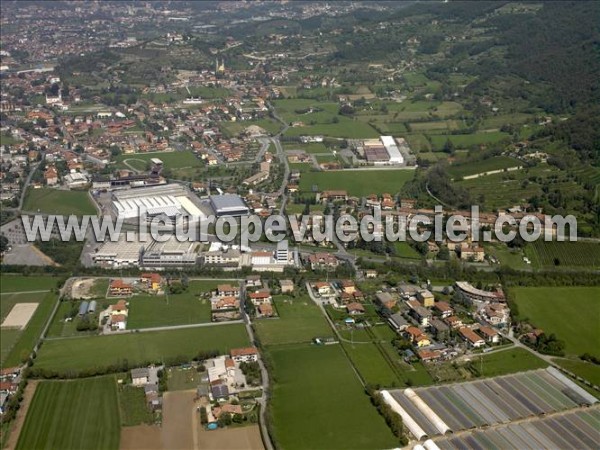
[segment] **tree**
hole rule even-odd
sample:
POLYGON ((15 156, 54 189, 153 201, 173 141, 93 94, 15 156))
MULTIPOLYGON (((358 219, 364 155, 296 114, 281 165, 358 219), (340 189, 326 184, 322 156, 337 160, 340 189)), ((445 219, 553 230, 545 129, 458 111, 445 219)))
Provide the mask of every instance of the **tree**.
POLYGON ((9 244, 8 238, 5 237, 7 236, 1 235, 0 236, 0 253, 4 253, 8 248, 9 244))

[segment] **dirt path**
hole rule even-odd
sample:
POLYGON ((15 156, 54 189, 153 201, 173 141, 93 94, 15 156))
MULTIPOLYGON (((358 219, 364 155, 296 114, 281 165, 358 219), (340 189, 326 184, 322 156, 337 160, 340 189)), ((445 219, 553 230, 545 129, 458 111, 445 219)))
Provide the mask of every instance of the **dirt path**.
POLYGON ((6 450, 12 450, 16 448, 17 442, 26 417, 27 413, 35 392, 37 386, 40 380, 34 380, 28 382, 23 394, 23 398, 21 405, 11 426, 10 434, 5 447, 6 450))

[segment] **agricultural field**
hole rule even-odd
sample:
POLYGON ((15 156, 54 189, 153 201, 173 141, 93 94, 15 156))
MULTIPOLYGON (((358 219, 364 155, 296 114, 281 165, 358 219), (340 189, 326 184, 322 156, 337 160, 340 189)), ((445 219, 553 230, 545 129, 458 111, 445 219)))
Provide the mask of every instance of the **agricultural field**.
POLYGON ((295 344, 297 345, 270 347, 268 354, 272 362, 273 376, 276 381, 272 389, 272 400, 270 410, 274 438, 277 446, 288 449, 321 448, 334 449, 351 448, 355 449, 380 448, 391 448, 399 444, 386 425, 384 420, 372 406, 349 362, 338 345, 318 346, 307 344, 295 344))
POLYGON ((274 135, 278 133, 281 129, 281 123, 277 121, 272 119, 267 118, 265 119, 251 120, 231 122, 223 122, 222 126, 227 132, 233 136, 237 135, 244 132, 248 127, 253 126, 258 126, 264 129, 268 134, 274 135))
POLYGON ((34 291, 41 290, 46 291, 57 287, 58 278, 46 276, 26 276, 6 274, 2 273, 2 280, 0 292, 4 293, 8 293, 28 291, 34 291))
POLYGON ((26 293, 10 294, 4 293, 0 296, 1 316, 2 322, 16 303, 39 303, 24 329, 1 328, 0 332, 1 350, 0 357, 0 361, 4 367, 10 367, 18 365, 28 358, 40 335, 48 319, 56 300, 56 295, 49 292, 40 292, 36 293, 26 293))
POLYGON ((498 260, 501 266, 509 267, 515 269, 527 269, 532 266, 528 264, 523 260, 524 255, 522 249, 510 249, 505 244, 497 243, 485 243, 484 247, 487 255, 493 256, 498 260))
POLYGON ((134 426, 144 424, 151 424, 153 421, 153 414, 148 407, 144 391, 145 389, 131 385, 118 386, 118 393, 121 424, 123 426, 134 426))
POLYGON ((307 153, 332 153, 323 143, 307 143, 307 144, 292 142, 283 143, 284 150, 301 150, 307 153))
POLYGON ((273 298, 274 302, 279 318, 270 319, 254 320, 253 325, 260 340, 263 345, 269 345, 308 342, 312 341, 316 337, 324 337, 331 336, 332 332, 329 326, 318 307, 314 303, 308 296, 303 296, 294 298, 283 295, 278 295, 273 298))
POLYGON ((61 190, 50 188, 41 188, 37 189, 29 188, 26 194, 23 209, 24 211, 37 212, 60 215, 96 215, 96 209, 93 204, 87 191, 73 191, 61 190))
POLYGON ((519 320, 527 320, 537 327, 542 329, 549 334, 554 333, 558 339, 565 342, 565 353, 578 356, 586 352, 600 358, 600 301, 600 287, 520 287, 512 289, 514 296, 514 300, 518 307, 519 320))
POLYGON ((118 449, 120 437, 120 420, 116 380, 111 376, 69 381, 43 381, 37 387, 16 446, 17 450, 46 449, 67 449, 105 450, 118 449))
POLYGON ((155 152, 145 153, 123 154, 116 157, 116 162, 119 167, 126 168, 125 162, 133 166, 135 169, 144 171, 150 159, 155 158, 162 160, 166 169, 177 169, 193 167, 199 167, 203 165, 201 160, 194 155, 191 151, 174 151, 172 152, 155 152))
POLYGON ((408 259, 421 259, 422 255, 418 252, 408 243, 404 241, 398 241, 394 242, 393 246, 395 253, 393 256, 396 257, 408 259))
POLYGON ((480 145, 491 144, 499 142, 510 137, 508 133, 497 131, 492 131, 488 132, 480 132, 471 134, 451 135, 431 135, 430 137, 433 148, 435 150, 441 151, 448 140, 451 141, 455 148, 469 148, 473 146, 480 145))
POLYGON ((526 350, 521 348, 515 348, 489 354, 483 354, 480 356, 474 356, 471 358, 473 366, 478 372, 480 377, 491 377, 498 376, 547 367, 549 365, 544 361, 536 357, 526 350))
POLYGON ((130 368, 152 362, 160 362, 172 357, 182 356, 191 359, 201 351, 217 350, 222 353, 226 353, 232 348, 243 347, 249 345, 248 338, 244 326, 240 324, 231 324, 163 331, 135 333, 107 336, 96 336, 47 341, 41 348, 35 361, 34 368, 62 373, 77 373, 105 368, 112 365, 120 365, 126 360, 130 368))
POLYGON ((516 159, 505 156, 498 156, 478 161, 467 161, 449 167, 448 172, 451 177, 458 178, 478 174, 482 174, 487 172, 521 166, 523 164, 516 159))
POLYGON ((537 240, 526 247, 526 253, 537 267, 562 267, 566 266, 588 268, 596 268, 600 267, 600 244, 593 242, 580 241, 574 242, 560 242, 556 241, 548 242, 541 240, 537 240))
MULTIPOLYGON (((554 360, 558 365, 597 386, 600 386, 600 366, 586 361, 574 359, 556 358, 554 360)), ((598 397, 598 393, 594 394, 598 397)))
POLYGON ((380 195, 387 192, 394 196, 407 181, 413 178, 414 172, 410 170, 365 170, 363 171, 338 171, 316 172, 307 172, 301 178, 300 185, 300 189, 303 195, 314 193, 313 187, 316 187, 317 192, 325 190, 347 190, 349 195, 354 196, 366 196, 373 193, 380 195))
POLYGON ((216 280, 212 281, 191 281, 187 290, 180 294, 172 294, 159 296, 153 295, 137 295, 129 298, 129 306, 128 329, 135 329, 209 322, 211 321, 210 291, 215 289, 218 284, 226 282, 216 280))
POLYGON ((546 164, 538 164, 537 166, 527 169, 489 175, 473 179, 458 181, 454 182, 469 191, 473 199, 486 210, 495 210, 501 208, 506 208, 526 201, 533 196, 539 196, 543 194, 541 183, 552 180, 552 188, 567 191, 574 195, 584 189, 573 180, 566 179, 565 174, 557 169, 546 164))
POLYGON ((380 134, 372 127, 369 124, 343 116, 334 116, 338 118, 337 122, 322 123, 318 123, 301 127, 290 127, 285 134, 287 136, 298 136, 309 135, 307 136, 320 135, 336 138, 358 139, 375 138, 380 134))

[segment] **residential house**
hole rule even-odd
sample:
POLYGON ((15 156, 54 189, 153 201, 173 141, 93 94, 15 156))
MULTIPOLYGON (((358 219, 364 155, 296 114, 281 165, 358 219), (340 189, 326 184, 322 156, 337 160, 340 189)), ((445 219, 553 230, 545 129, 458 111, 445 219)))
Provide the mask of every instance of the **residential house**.
POLYGON ((140 281, 145 284, 146 284, 147 288, 156 291, 160 289, 162 278, 158 273, 143 273, 140 278, 140 281))
POLYGON ((236 362, 253 362, 258 360, 258 351, 256 347, 247 347, 243 348, 231 349, 230 354, 231 358, 236 362))
POLYGON ((226 404, 212 408, 212 415, 218 420, 222 414, 226 413, 232 415, 239 415, 243 414, 241 405, 226 404))
POLYGON ((422 290, 417 293, 417 299, 421 302, 424 307, 432 307, 434 304, 435 298, 434 300, 434 295, 429 290, 425 289, 426 290, 422 290))
POLYGON ((467 343, 471 347, 475 348, 479 348, 485 346, 485 341, 479 335, 469 328, 465 327, 461 327, 458 331, 461 336, 467 343))
POLYGON ((110 315, 113 316, 118 315, 122 315, 127 316, 128 314, 128 309, 126 300, 122 299, 118 301, 117 302, 117 303, 110 306, 110 315))
POLYGON ((458 329, 462 327, 463 323, 461 319, 455 316, 450 316, 446 318, 445 317, 444 321, 450 328, 454 329, 458 329))
POLYGON ((357 302, 352 302, 354 303, 351 303, 346 306, 347 312, 351 315, 361 315, 365 313, 365 309, 363 305, 362 304, 357 302))
POLYGON ((410 326, 405 329, 405 334, 410 340, 412 344, 418 347, 425 347, 431 345, 431 342, 427 336, 418 328, 410 326))
POLYGON ((260 316, 265 317, 272 317, 274 314, 273 306, 269 303, 266 303, 258 305, 257 309, 260 316))
POLYGON ((331 295, 333 292, 333 290, 329 282, 314 282, 312 286, 318 295, 323 296, 331 295))
POLYGON ((58 182, 58 173, 55 167, 54 166, 50 166, 45 170, 44 174, 44 178, 48 186, 55 186, 58 182))
POLYGON ((109 287, 109 294, 112 296, 128 296, 132 295, 133 291, 133 287, 130 285, 124 282, 120 279, 111 280, 109 287))
POLYGON ((449 337, 450 329, 448 325, 442 321, 436 318, 435 318, 430 321, 429 327, 432 333, 437 340, 445 340, 449 337))
POLYGON ((439 313, 442 319, 452 316, 454 312, 452 307, 446 302, 442 301, 434 302, 433 309, 439 313))
POLYGON ((352 294, 356 291, 356 287, 353 281, 351 280, 343 280, 340 282, 340 286, 343 292, 348 294, 352 294))
POLYGON ((435 361, 439 360, 442 356, 442 352, 438 350, 434 350, 422 349, 417 352, 418 355, 420 359, 424 362, 428 362, 435 361))
POLYGON ((388 321, 393 328, 398 332, 401 332, 407 330, 405 329, 409 327, 409 324, 407 320, 403 317, 401 313, 396 313, 391 315, 388 319, 388 321))
POLYGON ((211 298, 211 310, 215 311, 218 310, 222 310, 235 309, 239 308, 240 304, 239 298, 231 296, 227 296, 223 297, 215 297, 211 298))
POLYGON ((428 326, 429 320, 433 317, 431 311, 424 307, 416 300, 409 300, 406 302, 410 309, 409 313, 414 319, 418 321, 421 326, 428 326))
POLYGON ((220 296, 239 296, 240 292, 239 287, 237 286, 233 286, 229 284, 219 284, 217 287, 217 295, 220 296))
POLYGON ((294 284, 292 280, 286 279, 284 279, 279 281, 280 286, 282 294, 294 292, 294 284))
POLYGON ((387 292, 380 292, 376 294, 376 302, 380 304, 381 306, 386 308, 390 310, 395 307, 397 303, 397 299, 389 293, 387 292))
POLYGON ((478 329, 480 333, 488 343, 495 344, 500 342, 500 335, 497 331, 490 327, 486 326, 482 326, 478 329))
POLYGON ((260 275, 250 275, 246 277, 246 287, 253 287, 251 288, 258 287, 258 288, 262 287, 262 283, 260 275))
POLYGON ((333 255, 329 253, 321 252, 309 255, 308 260, 312 270, 327 270, 336 269, 339 264, 339 260, 333 255))
POLYGON ((264 304, 271 304, 272 302, 272 297, 271 295, 268 291, 264 290, 263 291, 253 292, 248 294, 248 297, 251 302, 254 306, 258 306, 264 304))
POLYGON ((148 368, 137 368, 131 370, 132 385, 137 386, 141 386, 146 385, 149 381, 150 374, 148 368))
POLYGON ((125 314, 115 314, 111 316, 110 321, 110 325, 112 330, 115 331, 121 331, 126 329, 126 325, 127 317, 125 314))

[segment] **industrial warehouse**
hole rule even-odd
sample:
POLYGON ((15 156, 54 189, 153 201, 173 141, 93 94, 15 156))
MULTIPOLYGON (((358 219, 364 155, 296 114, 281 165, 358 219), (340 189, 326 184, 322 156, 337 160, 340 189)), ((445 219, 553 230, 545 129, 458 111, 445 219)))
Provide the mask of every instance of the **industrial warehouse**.
MULTIPOLYGON (((598 400, 554 368, 550 368, 481 380, 434 387, 386 391, 382 391, 383 398, 402 418, 406 427, 417 440, 428 440, 422 445, 414 448, 484 448, 489 446, 469 444, 462 440, 474 439, 473 435, 461 434, 443 440, 443 444, 439 445, 436 436, 446 436, 466 430, 485 428, 485 435, 495 430, 516 448, 566 448, 561 439, 571 439, 559 431, 558 436, 544 425, 540 417, 554 417, 560 422, 567 420, 555 414, 585 408, 598 424, 598 409, 586 407, 596 404, 598 400), (520 432, 515 430, 514 423, 526 418, 535 431, 520 432), (533 437, 541 432, 541 437, 533 437)), ((575 439, 570 446, 574 448, 586 448, 585 441, 579 445, 575 439)), ((498 445, 497 448, 510 448, 505 445, 498 445)), ((595 442, 600 438, 596 430, 595 442)))
POLYGON ((198 206, 192 201, 192 197, 186 188, 177 184, 169 184, 150 187, 138 188, 127 190, 117 191, 112 194, 112 205, 114 213, 120 218, 125 219, 136 219, 144 214, 150 219, 157 216, 163 216, 172 219, 178 216, 201 219, 207 217, 198 206))

